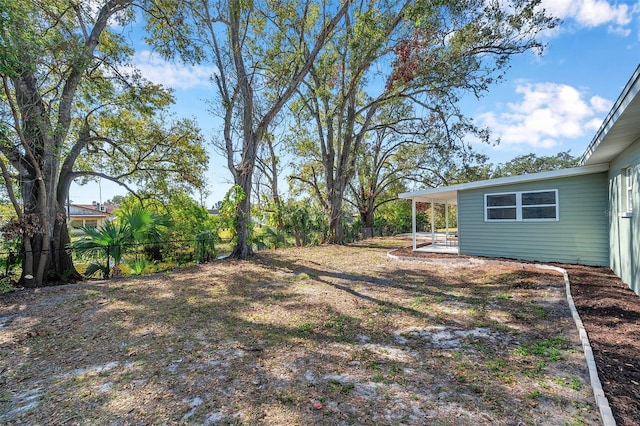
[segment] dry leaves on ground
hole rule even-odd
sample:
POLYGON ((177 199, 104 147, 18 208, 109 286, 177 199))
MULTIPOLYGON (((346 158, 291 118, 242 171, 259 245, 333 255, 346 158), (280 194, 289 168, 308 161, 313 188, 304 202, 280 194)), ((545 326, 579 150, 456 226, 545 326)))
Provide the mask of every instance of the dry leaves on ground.
POLYGON ((562 276, 521 267, 461 263, 445 265, 395 261, 386 257, 387 250, 407 242, 376 238, 356 246, 342 247, 330 246, 262 252, 251 261, 225 261, 153 276, 85 283, 0 296, 0 422, 11 424, 305 424, 504 424, 599 424, 599 420, 575 326, 566 306, 562 276))

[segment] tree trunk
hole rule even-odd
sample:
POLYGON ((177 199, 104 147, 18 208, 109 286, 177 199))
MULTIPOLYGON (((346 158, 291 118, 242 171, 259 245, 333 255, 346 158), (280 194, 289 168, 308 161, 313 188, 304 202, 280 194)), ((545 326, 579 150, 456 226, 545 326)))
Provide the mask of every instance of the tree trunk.
POLYGON ((21 176, 21 189, 24 202, 24 208, 23 239, 22 237, 24 263, 20 280, 20 284, 27 288, 43 287, 46 283, 46 272, 49 262, 49 244, 50 234, 48 228, 46 201, 46 192, 41 177, 32 168, 29 174, 21 176))
POLYGON ((372 238, 374 237, 374 214, 373 210, 368 209, 364 211, 360 211, 360 215, 363 227, 362 231, 362 235, 363 239, 372 238))
POLYGON ((238 201, 238 205, 236 211, 236 218, 235 231, 237 238, 236 244, 229 257, 240 259, 246 259, 254 254, 251 244, 250 225, 251 216, 250 213, 251 206, 250 199, 250 195, 252 187, 252 169, 249 167, 240 170, 237 176, 236 184, 241 187, 245 195, 243 199, 238 201))
MULTIPOLYGON (((272 199, 275 207, 276 220, 276 224, 278 231, 284 231, 284 220, 282 210, 281 200, 278 189, 278 160, 271 137, 267 137, 265 140, 269 149, 270 165, 270 170, 271 174, 269 178, 271 186, 272 199)), ((284 239, 280 242, 284 243, 284 239)))
POLYGON ((82 275, 77 271, 74 265, 71 252, 66 249, 70 242, 70 238, 67 223, 66 213, 64 210, 64 205, 58 205, 58 213, 54 221, 52 255, 50 273, 58 282, 71 282, 83 279, 82 275))
POLYGON ((342 218, 342 202, 343 204, 342 192, 338 191, 333 191, 330 202, 329 231, 329 238, 328 242, 331 244, 344 244, 344 230, 342 218))
POLYGON ((36 288, 44 286, 44 277, 38 276, 37 269, 38 271, 37 265, 39 265, 41 261, 41 256, 46 255, 42 251, 43 247, 42 234, 39 233, 32 236, 25 236, 23 240, 23 258, 27 261, 23 268, 22 274, 19 283, 26 288, 36 288))
MULTIPOLYGON (((71 255, 66 249, 70 241, 66 220, 66 213, 64 209, 64 204, 58 203, 56 207, 47 205, 45 214, 49 214, 46 220, 40 220, 32 235, 26 235, 23 239, 23 253, 25 261, 20 284, 28 288, 35 288, 53 284, 70 282, 82 279, 82 275, 75 269, 71 255)), ((25 217, 42 217, 40 209, 30 207, 42 202, 37 188, 31 185, 29 193, 30 202, 25 204, 25 217)))
MULTIPOLYGON (((362 235, 363 239, 374 238, 375 210, 376 210, 375 201, 375 197, 371 194, 375 194, 375 190, 373 189, 366 190, 361 190, 362 197, 359 201, 360 207, 360 216, 363 228, 362 231, 362 235)), ((375 185, 370 184, 369 189, 375 185)))

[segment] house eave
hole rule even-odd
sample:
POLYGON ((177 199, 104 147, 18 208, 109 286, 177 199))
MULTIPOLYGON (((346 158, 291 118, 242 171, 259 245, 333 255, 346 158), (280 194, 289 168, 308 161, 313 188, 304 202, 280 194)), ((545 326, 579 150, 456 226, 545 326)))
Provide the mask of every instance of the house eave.
POLYGON ((602 172, 608 171, 609 167, 608 163, 590 165, 530 174, 521 175, 478 181, 418 191, 401 193, 397 196, 402 199, 411 199, 416 201, 442 203, 446 202, 455 204, 457 201, 457 193, 460 191, 495 187, 514 184, 562 178, 602 172))
POLYGON ((640 66, 638 66, 600 127, 582 156, 579 165, 586 165, 609 162, 640 137, 640 122, 637 118, 640 114, 640 71, 640 66))

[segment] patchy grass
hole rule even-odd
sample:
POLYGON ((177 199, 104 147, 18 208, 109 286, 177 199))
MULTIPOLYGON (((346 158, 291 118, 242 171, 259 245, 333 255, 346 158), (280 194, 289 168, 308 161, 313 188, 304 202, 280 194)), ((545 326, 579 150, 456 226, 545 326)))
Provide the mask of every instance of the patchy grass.
POLYGON ((0 296, 0 423, 78 424, 133 423, 140 424, 558 424, 600 424, 578 338, 564 299, 562 276, 521 267, 392 261, 385 256, 388 249, 407 244, 404 240, 376 239, 347 247, 319 247, 265 252, 246 262, 228 260, 164 274, 19 292, 0 296))

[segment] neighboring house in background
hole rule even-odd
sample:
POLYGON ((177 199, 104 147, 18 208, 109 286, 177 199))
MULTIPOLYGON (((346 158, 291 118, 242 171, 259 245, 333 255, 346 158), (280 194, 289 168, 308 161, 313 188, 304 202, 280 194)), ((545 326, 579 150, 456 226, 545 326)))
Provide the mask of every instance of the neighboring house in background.
POLYGON ((106 221, 111 220, 115 217, 112 213, 120 206, 114 205, 105 205, 98 203, 94 203, 89 205, 77 204, 71 204, 67 206, 68 220, 69 226, 73 228, 88 227, 98 227, 104 224, 106 221))
POLYGON ((550 262, 570 263, 609 267, 640 296, 640 66, 635 71, 581 159, 580 166, 574 168, 474 182, 400 194, 400 198, 412 199, 413 205, 413 250, 430 250, 416 247, 415 202, 439 203, 457 206, 458 222, 458 250, 460 254, 550 262))

